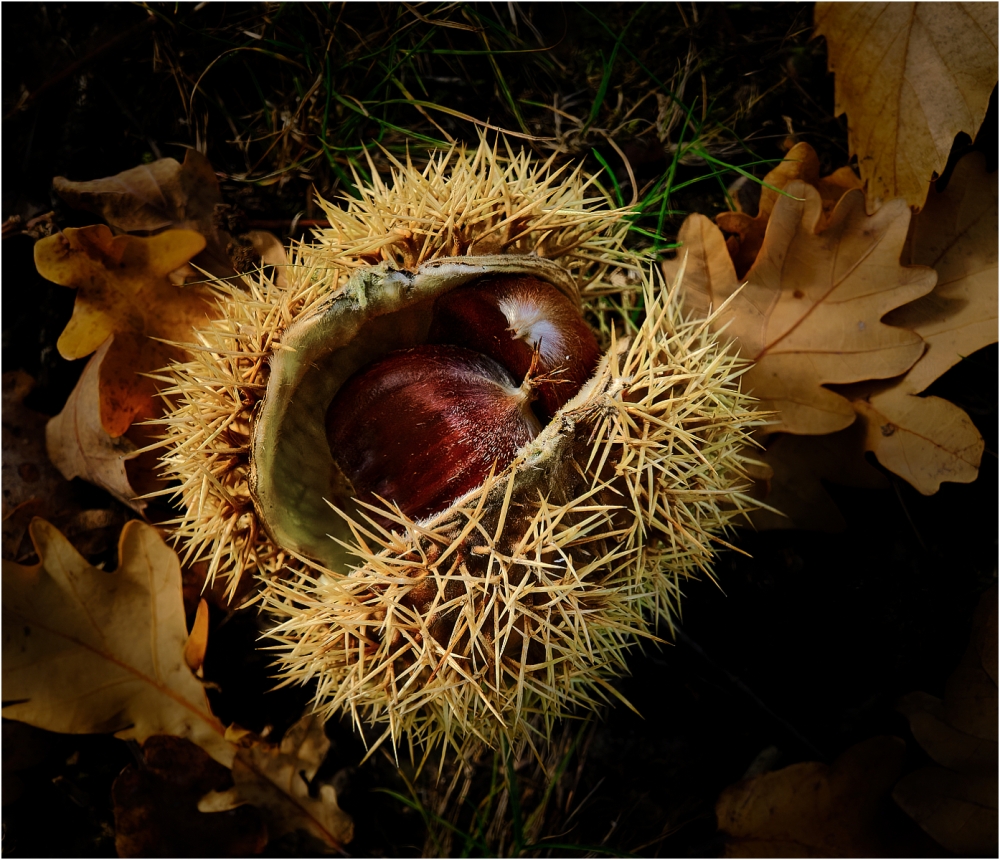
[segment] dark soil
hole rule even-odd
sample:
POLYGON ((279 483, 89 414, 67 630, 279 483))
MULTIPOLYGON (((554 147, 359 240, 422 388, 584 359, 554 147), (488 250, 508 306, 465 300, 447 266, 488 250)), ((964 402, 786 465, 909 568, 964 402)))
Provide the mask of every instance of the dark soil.
MULTIPOLYGON (((712 809, 721 789, 740 779, 760 755, 771 769, 804 760, 831 761, 852 744, 880 733, 907 739, 911 768, 925 760, 893 703, 913 689, 938 695, 966 646, 975 602, 997 577, 997 357, 995 346, 969 357, 931 388, 968 412, 987 441, 979 480, 924 497, 898 478, 884 491, 829 487, 848 524, 842 534, 783 531, 737 535, 749 557, 728 553, 718 562, 718 581, 689 585, 677 644, 635 652, 620 690, 643 716, 619 707, 604 714, 573 761, 577 783, 560 816, 583 803, 558 841, 648 855, 713 857, 722 849, 712 809)), ((235 144, 235 134, 255 127, 251 114, 288 109, 314 76, 296 77, 274 53, 319 61, 325 50, 359 59, 332 74, 341 95, 367 99, 389 54, 406 48, 394 34, 409 13, 400 5, 229 4, 145 5, 25 3, 3 5, 3 216, 29 220, 52 209, 57 227, 91 224, 95 217, 68 208, 50 192, 54 175, 80 180, 106 176, 204 141, 227 198, 252 221, 289 237, 294 217, 315 217, 314 186, 327 197, 349 192, 349 161, 317 157, 305 167, 289 167, 320 150, 305 120, 302 145, 235 144), (203 80, 203 97, 191 114, 182 98, 212 61, 266 26, 280 27, 286 48, 225 54, 203 80)), ((810 40, 810 4, 576 5, 521 4, 548 50, 542 58, 498 55, 497 62, 522 111, 519 121, 484 55, 434 54, 400 73, 419 97, 517 131, 519 123, 541 137, 552 132, 552 114, 532 105, 576 97, 585 116, 600 87, 618 35, 633 18, 611 71, 597 124, 606 121, 620 92, 628 108, 656 78, 669 80, 692 46, 700 63, 687 93, 708 93, 711 111, 736 143, 724 156, 760 176, 798 139, 816 147, 826 172, 848 162, 845 119, 832 116, 833 93, 822 40, 810 40)), ((56 735, 4 721, 3 835, 5 856, 111 856, 115 854, 111 785, 137 749, 111 737, 56 735)), ((4 238, 3 371, 23 369, 38 379, 29 404, 49 416, 60 411, 85 363, 60 359, 54 345, 72 310, 73 293, 37 276, 30 237, 4 238)), ((363 765, 364 746, 346 721, 327 727, 333 746, 320 777, 333 777, 357 828, 349 853, 358 856, 417 856, 426 838, 421 816, 376 788, 407 792, 391 761, 378 754, 363 765)), ((211 702, 222 720, 279 734, 300 715, 309 695, 306 690, 271 692, 267 655, 255 649, 259 618, 216 613, 205 675, 222 686, 211 702)), ((667 171, 670 156, 656 136, 619 124, 615 136, 643 187, 667 171)), ((687 211, 721 211, 732 174, 690 186, 672 200, 662 231, 672 237, 687 211)), ((567 147, 596 170, 595 151, 614 168, 625 199, 633 193, 614 147, 589 130, 568 139, 567 147)), ((439 137, 419 112, 399 105, 384 108, 383 122, 439 137)), ((351 128, 351 145, 380 136, 388 146, 406 142, 402 132, 362 120, 351 128)), ((899 813, 900 850, 943 855, 899 813)), ((434 120, 458 139, 475 140, 475 126, 439 112, 434 120)), ((310 855, 316 846, 291 836, 268 847, 268 854, 310 855)), ((483 44, 455 29, 434 43, 460 52, 483 44)), ((983 126, 995 136, 977 142, 996 168, 995 107, 983 126)), ((507 5, 492 4, 475 12, 503 23, 507 5)), ((703 162, 680 167, 680 181, 708 172, 703 162)), ((355 121, 335 105, 336 123, 355 121)), ((522 20, 520 37, 539 45, 522 20)))

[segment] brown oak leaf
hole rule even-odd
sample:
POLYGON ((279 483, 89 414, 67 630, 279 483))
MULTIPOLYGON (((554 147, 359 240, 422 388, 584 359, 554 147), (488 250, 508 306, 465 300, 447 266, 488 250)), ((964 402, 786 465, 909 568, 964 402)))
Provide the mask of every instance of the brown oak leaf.
POLYGON ((947 370, 978 349, 997 341, 998 279, 998 191, 996 174, 987 174, 984 154, 972 151, 959 160, 944 191, 932 190, 922 211, 914 217, 907 243, 906 252, 910 263, 933 266, 938 273, 938 282, 931 294, 889 313, 886 322, 916 331, 928 345, 927 351, 907 373, 904 382, 905 391, 912 394, 920 393, 947 370))
POLYGON ((722 231, 736 234, 736 241, 727 243, 738 277, 743 278, 756 259, 763 243, 766 226, 781 192, 791 180, 802 180, 816 188, 822 201, 823 213, 815 228, 819 233, 827 226, 835 206, 846 191, 861 187, 859 180, 849 167, 842 167, 829 176, 821 178, 819 159, 814 149, 808 143, 798 143, 786 154, 785 159, 768 173, 762 181, 759 205, 755 217, 739 211, 719 213, 714 220, 722 231))
POLYGON ((35 244, 36 269, 49 280, 78 290, 73 315, 56 343, 61 355, 68 359, 85 358, 114 334, 114 340, 100 370, 100 420, 105 431, 112 437, 121 437, 135 421, 158 415, 155 381, 143 375, 161 368, 184 355, 180 348, 160 341, 191 342, 192 328, 208 320, 213 308, 207 291, 201 287, 176 287, 166 277, 204 247, 204 237, 190 230, 170 230, 153 237, 113 236, 107 226, 96 225, 78 229, 71 228, 35 244))
POLYGON ((853 395, 851 401, 864 429, 866 450, 872 451, 883 466, 906 480, 920 492, 929 495, 936 493, 943 481, 969 483, 976 479, 985 443, 974 423, 962 409, 945 399, 938 397, 916 396, 905 391, 905 377, 900 384, 859 386, 866 393, 853 395))
POLYGON ((890 312, 885 322, 914 330, 928 344, 926 352, 903 376, 889 384, 864 385, 851 399, 866 433, 866 449, 874 452, 881 464, 902 477, 924 494, 937 493, 942 481, 971 482, 977 477, 985 441, 965 411, 939 397, 916 396, 963 358, 997 340, 998 269, 998 218, 996 177, 986 174, 984 155, 974 151, 959 160, 943 192, 932 191, 923 210, 914 218, 906 249, 912 262, 932 265, 938 273, 938 283, 930 294, 890 312))
POLYGON ((153 735, 142 744, 143 766, 129 765, 115 780, 112 790, 115 824, 115 845, 119 857, 240 857, 260 854, 267 843, 267 830, 259 811, 250 805, 219 813, 201 813, 197 807, 198 799, 208 791, 225 789, 232 785, 231 773, 194 744, 181 738, 164 735, 153 735))
POLYGON ((226 248, 233 238, 218 226, 215 219, 216 206, 223 202, 215 171, 206 157, 196 150, 188 149, 182 164, 172 158, 164 158, 122 172, 116 175, 88 181, 74 182, 60 176, 53 179, 53 190, 71 206, 97 213, 114 228, 123 232, 153 232, 171 228, 194 230, 206 238, 206 245, 193 260, 194 265, 220 278, 232 277, 233 270, 226 248))
POLYGON ((211 713, 205 691, 184 660, 188 636, 183 609, 179 560, 153 527, 134 520, 125 524, 119 542, 119 568, 111 573, 91 566, 51 524, 36 518, 29 529, 41 562, 31 567, 3 562, 3 687, 6 704, 2 716, 52 731, 71 733, 116 732, 118 737, 142 741, 154 734, 168 734, 191 739, 222 764, 231 765, 235 750, 224 738, 224 728, 211 713))
POLYGON ((736 350, 755 363, 743 376, 743 387, 761 400, 764 409, 777 411, 777 421, 769 430, 815 435, 839 431, 855 421, 855 412, 849 400, 825 386, 893 377, 904 373, 921 355, 925 345, 918 334, 880 321, 890 310, 929 293, 937 278, 932 268, 901 266, 898 261, 911 216, 903 200, 890 201, 869 217, 865 211, 863 193, 850 190, 837 205, 826 229, 818 235, 815 230, 823 212, 819 191, 796 179, 784 189, 792 196, 779 198, 769 221, 762 250, 741 288, 720 230, 703 216, 690 215, 679 232, 682 248, 678 259, 664 262, 665 275, 672 281, 686 253, 685 301, 690 310, 703 314, 729 300, 728 313, 719 319, 736 350))
POLYGON ((216 175, 208 159, 196 150, 188 149, 182 165, 172 158, 165 158, 100 179, 76 182, 57 176, 53 181, 53 188, 69 205, 98 214, 115 229, 124 232, 157 232, 170 228, 194 230, 206 238, 206 245, 192 260, 190 265, 179 267, 171 277, 175 283, 203 280, 202 270, 220 279, 232 278, 238 258, 249 257, 251 266, 237 266, 238 271, 248 271, 262 264, 275 266, 275 280, 284 280, 283 267, 287 263, 283 246, 274 235, 263 231, 246 231, 245 218, 226 218, 232 207, 224 207, 216 175))
POLYGON ((721 795, 715 807, 719 828, 726 836, 725 857, 867 857, 890 856, 879 820, 883 801, 902 771, 905 754, 905 743, 896 737, 882 736, 867 740, 849 749, 831 765, 818 762, 805 762, 744 780, 729 787, 721 795))
POLYGON ((857 155, 862 179, 867 183, 869 203, 900 197, 919 209, 925 203, 933 173, 943 173, 955 136, 963 130, 973 137, 983 121, 998 74, 998 6, 994 3, 855 2, 845 3, 820 2, 815 7, 815 33, 826 37, 830 71, 835 73, 835 114, 848 114, 850 152, 857 155))
POLYGON ((323 841, 330 850, 339 850, 353 838, 353 821, 338 807, 335 788, 331 785, 321 784, 317 798, 310 796, 309 785, 326 755, 330 743, 323 730, 323 721, 315 716, 306 716, 288 730, 279 745, 270 744, 248 733, 242 739, 232 767, 234 787, 228 791, 208 793, 199 804, 199 809, 205 812, 232 809, 242 804, 251 803, 263 811, 271 840, 297 829, 304 830, 323 841))
POLYGON ((997 854, 998 808, 997 768, 998 752, 998 662, 997 589, 994 585, 983 595, 975 614, 972 637, 962 661, 947 682, 943 701, 924 693, 912 693, 901 700, 899 708, 909 720, 914 737, 939 766, 922 768, 904 777, 894 788, 893 798, 925 831, 946 849, 960 856, 993 856, 997 854))
POLYGON ((192 148, 186 152, 183 165, 172 158, 164 158, 132 168, 110 177, 78 182, 58 176, 53 179, 53 190, 71 206, 93 212, 123 232, 151 232, 184 224, 200 232, 210 219, 215 205, 222 201, 217 179, 207 158, 192 148))

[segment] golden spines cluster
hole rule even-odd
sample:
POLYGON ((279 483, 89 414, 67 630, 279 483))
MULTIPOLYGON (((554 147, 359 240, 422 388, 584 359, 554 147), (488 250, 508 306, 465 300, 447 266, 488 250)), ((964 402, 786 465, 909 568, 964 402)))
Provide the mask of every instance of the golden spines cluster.
MULTIPOLYGON (((279 280, 262 274, 235 282, 213 282, 220 313, 187 347, 192 358, 161 376, 170 405, 165 420, 165 452, 161 458, 163 475, 180 486, 163 492, 176 498, 184 514, 169 525, 187 561, 208 561, 209 579, 225 576, 232 596, 243 573, 269 575, 299 561, 270 540, 253 510, 250 461, 251 420, 267 385, 269 361, 291 323, 312 315, 345 285, 354 269, 386 260, 405 268, 458 253, 481 255, 490 250, 552 258, 598 295, 622 291, 604 278, 611 266, 638 266, 641 260, 620 251, 625 230, 621 214, 578 168, 566 176, 549 162, 539 164, 523 153, 502 158, 483 140, 474 152, 456 148, 431 159, 423 170, 396 162, 390 183, 383 183, 373 171, 373 185, 358 184, 361 199, 346 198, 344 208, 322 202, 332 226, 318 230, 313 243, 292 245, 289 263, 279 280)), ((606 307, 595 305, 596 318, 607 331, 606 307)))
POLYGON ((420 525, 390 507, 377 512, 396 524, 390 532, 369 518, 348 519, 356 567, 338 574, 307 572, 294 581, 273 581, 264 594, 265 605, 281 621, 274 630, 280 671, 287 680, 317 679, 316 707, 327 716, 346 710, 371 741, 460 747, 472 737, 489 744, 548 735, 555 719, 577 708, 603 704, 617 696, 608 680, 625 672, 625 655, 640 639, 654 637, 657 619, 671 623, 678 613, 683 580, 705 571, 731 523, 756 505, 745 494, 748 433, 759 420, 737 382, 745 363, 721 350, 704 321, 683 321, 675 295, 646 282, 646 320, 628 346, 613 344, 596 376, 513 464, 447 513, 420 525), (549 473, 539 482, 532 460, 549 473))
POLYGON ((640 256, 622 248, 628 224, 592 178, 508 152, 503 158, 483 140, 476 151, 452 150, 420 169, 396 162, 390 182, 359 183, 360 198, 325 206, 331 226, 317 231, 313 243, 296 245, 280 278, 257 277, 215 285, 219 314, 189 346, 190 359, 163 372, 167 410, 162 464, 183 514, 171 525, 188 561, 207 561, 208 577, 227 576, 230 594, 256 576, 257 596, 276 620, 271 643, 284 683, 316 682, 315 706, 324 716, 348 712, 373 748, 382 742, 424 749, 547 738, 557 718, 617 699, 611 680, 625 672, 627 651, 679 617, 682 583, 692 575, 711 575, 711 561, 736 519, 756 505, 745 495, 748 434, 762 419, 738 384, 745 365, 720 347, 708 321, 683 318, 676 284, 665 286, 640 256), (391 506, 372 511, 338 508, 339 544, 351 562, 333 571, 274 542, 260 516, 255 456, 252 449, 275 354, 293 355, 289 330, 352 307, 350 284, 371 276, 373 288, 394 269, 419 272, 429 264, 455 268, 454 257, 504 269, 507 261, 547 259, 579 296, 605 352, 595 375, 511 464, 445 511, 418 524, 391 506))

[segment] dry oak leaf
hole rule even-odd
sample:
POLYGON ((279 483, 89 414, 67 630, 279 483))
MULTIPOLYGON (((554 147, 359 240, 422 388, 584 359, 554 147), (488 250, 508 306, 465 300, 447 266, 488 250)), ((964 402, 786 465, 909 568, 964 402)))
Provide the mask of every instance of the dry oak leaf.
POLYGON ((866 449, 874 452, 881 463, 927 495, 937 492, 942 481, 971 482, 977 477, 985 441, 965 411, 940 397, 915 397, 961 359, 997 340, 998 269, 998 218, 996 177, 986 174, 984 155, 973 151, 958 162, 943 192, 932 191, 924 209, 914 218, 907 244, 907 255, 912 262, 933 265, 939 276, 933 292, 888 314, 885 322, 913 330, 925 340, 928 349, 906 374, 889 385, 868 386, 853 402, 866 430, 866 449))
POLYGON ((885 321, 916 331, 928 345, 927 351, 907 373, 903 384, 908 393, 917 394, 965 357, 997 340, 998 288, 998 191, 996 174, 987 174, 985 156, 979 152, 971 152, 959 160, 944 191, 932 190, 924 209, 914 217, 907 243, 908 263, 933 266, 938 273, 937 285, 932 293, 892 312, 885 321))
POLYGON ((122 172, 117 175, 78 183, 57 175, 53 180, 53 190, 71 206, 97 213, 112 226, 124 232, 150 232, 178 226, 185 222, 199 232, 209 224, 214 206, 221 201, 217 178, 207 158, 197 150, 187 150, 183 165, 172 158, 163 158, 122 172))
POLYGON ((224 728, 211 713, 204 688, 185 663, 185 648, 188 638, 181 595, 180 565, 176 553, 167 546, 154 528, 133 519, 124 525, 119 542, 119 568, 112 573, 90 566, 59 531, 42 519, 33 520, 29 530, 41 561, 33 567, 3 562, 3 668, 4 716, 48 730, 67 733, 116 732, 118 737, 141 741, 157 733, 189 738, 226 767, 232 764, 234 749, 224 738, 224 728))
POLYGON ((107 433, 101 421, 99 384, 101 368, 114 342, 114 336, 104 342, 90 359, 60 414, 51 419, 46 426, 44 437, 50 459, 66 479, 82 478, 105 489, 120 501, 141 514, 148 504, 139 496, 155 487, 140 472, 138 488, 134 488, 130 474, 141 463, 136 444, 126 435, 113 437, 107 433))
MULTIPOLYGON (((840 431, 856 419, 850 400, 824 386, 900 376, 921 356, 925 345, 916 333, 880 322, 892 309, 929 293, 937 279, 933 268, 901 266, 898 261, 911 216, 903 200, 890 201, 870 216, 865 213, 863 192, 856 190, 846 193, 835 208, 826 231, 814 232, 823 212, 819 192, 798 179, 785 186, 792 197, 781 197, 774 206, 760 254, 741 288, 720 230, 704 216, 692 215, 683 223, 678 237, 687 256, 685 302, 690 311, 702 315, 731 299, 720 321, 735 350, 755 363, 743 376, 743 388, 762 400, 762 408, 779 413, 769 431, 816 435, 840 431)), ((681 264, 681 257, 664 262, 665 276, 672 278, 681 264)))
POLYGON ((716 224, 725 232, 737 234, 737 241, 727 243, 738 277, 743 278, 756 259, 763 242, 766 226, 780 193, 774 189, 784 189, 789 182, 799 179, 815 187, 820 194, 824 213, 815 227, 818 233, 826 227, 836 204, 846 191, 862 186, 850 167, 842 167, 829 176, 821 178, 819 159, 814 149, 808 143, 798 143, 788 151, 784 160, 769 172, 762 181, 757 215, 752 216, 740 211, 719 213, 715 218, 716 224))
POLYGON ((171 230, 152 237, 115 236, 104 224, 68 230, 38 242, 34 248, 36 268, 44 278, 78 290, 72 317, 56 343, 62 357, 76 360, 92 353, 113 334, 115 338, 100 370, 100 422, 109 436, 121 437, 134 421, 159 415, 155 382, 141 374, 157 370, 184 356, 179 348, 154 339, 190 343, 193 328, 208 320, 213 306, 204 287, 175 287, 166 277, 204 248, 205 238, 190 230, 171 230))
POLYGON ((942 398, 915 396, 905 390, 905 376, 901 384, 868 386, 868 394, 852 399, 852 404, 862 421, 865 431, 865 449, 873 452, 883 466, 906 480, 925 496, 938 492, 943 481, 969 483, 976 479, 985 441, 973 422, 961 408, 942 398))
POLYGON ((217 227, 214 219, 215 207, 223 201, 215 171, 206 157, 196 150, 188 149, 182 165, 172 158, 164 158, 100 179, 77 182, 59 176, 53 179, 53 190, 71 206, 98 214, 114 228, 123 232, 153 232, 171 228, 194 230, 204 236, 207 244, 194 259, 195 265, 219 278, 232 277, 233 269, 226 249, 232 237, 217 227))
POLYGON ((841 485, 879 490, 888 486, 888 480, 880 471, 868 463, 864 456, 864 428, 859 421, 836 433, 817 436, 799 436, 788 434, 774 434, 767 442, 766 450, 754 456, 772 469, 770 476, 763 480, 759 496, 769 505, 787 516, 781 516, 765 508, 751 513, 751 521, 757 530, 791 529, 795 528, 826 532, 842 532, 847 525, 840 511, 822 483, 826 481, 841 485))
POLYGON ((232 809, 249 802, 263 811, 271 841, 299 828, 322 840, 331 850, 339 850, 353 838, 353 823, 350 817, 339 808, 334 787, 326 784, 320 786, 318 797, 310 797, 309 786, 331 745, 324 732, 322 719, 311 715, 303 718, 288 730, 279 745, 270 744, 248 733, 242 738, 232 769, 235 786, 228 791, 208 793, 197 806, 202 812, 215 812, 232 809))
POLYGON ((157 232, 169 228, 194 230, 206 238, 206 247, 192 259, 193 266, 181 266, 170 276, 174 284, 201 280, 204 276, 197 270, 204 270, 218 278, 232 278, 234 274, 233 255, 248 255, 256 260, 254 267, 261 263, 276 266, 275 280, 281 285, 287 261, 282 243, 272 234, 262 231, 245 231, 230 221, 227 227, 241 234, 235 237, 223 227, 225 207, 219 207, 223 200, 215 172, 207 158, 196 150, 188 149, 182 165, 172 158, 165 158, 124 171, 114 176, 80 182, 55 177, 52 187, 69 205, 98 214, 115 229, 124 232, 157 232))
POLYGON ((905 743, 896 737, 882 736, 867 740, 849 749, 831 765, 815 762, 805 762, 741 781, 723 791, 715 807, 719 828, 726 836, 725 857, 832 857, 887 856, 879 822, 882 802, 901 772, 905 755, 905 743))
POLYGON ((829 69, 835 73, 835 114, 847 113, 850 151, 857 155, 862 179, 866 182, 869 203, 902 196, 912 206, 923 207, 934 172, 943 173, 955 136, 963 131, 974 137, 984 118, 998 75, 998 8, 996 3, 866 2, 839 3, 823 2, 815 4, 815 33, 826 37, 829 69))
POLYGON ((995 585, 983 595, 974 617, 972 637, 962 661, 947 682, 943 701, 924 693, 913 693, 900 700, 899 708, 909 720, 913 735, 939 767, 926 767, 905 776, 894 788, 893 798, 927 833, 948 850, 962 856, 997 855, 998 805, 997 770, 998 766, 997 609, 997 589, 995 585))
POLYGON ((224 789, 233 784, 230 772, 194 744, 181 738, 155 734, 142 744, 143 766, 128 765, 116 779, 112 789, 115 824, 115 846, 119 857, 240 857, 260 854, 267 845, 267 830, 259 811, 250 806, 213 814, 201 813, 197 807, 198 799, 208 791, 224 789))

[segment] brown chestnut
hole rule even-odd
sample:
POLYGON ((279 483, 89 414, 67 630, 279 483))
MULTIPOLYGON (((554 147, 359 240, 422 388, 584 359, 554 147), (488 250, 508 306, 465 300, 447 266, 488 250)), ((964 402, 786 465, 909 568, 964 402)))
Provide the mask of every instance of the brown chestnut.
POLYGON ((513 459, 517 451, 537 435, 541 427, 530 406, 535 394, 531 376, 520 386, 502 366, 489 357, 458 346, 426 345, 391 353, 356 373, 343 385, 327 409, 326 432, 332 456, 352 484, 359 500, 374 503, 376 495, 397 504, 406 515, 419 520, 446 509, 452 502, 483 483, 493 467, 502 471, 513 459))
POLYGON ((546 418, 551 418, 557 410, 576 394, 595 369, 600 353, 596 339, 573 302, 552 285, 538 278, 520 275, 501 275, 484 279, 451 291, 437 299, 428 342, 456 344, 485 354, 502 364, 520 381, 528 373, 536 346, 539 352, 538 373, 538 399, 546 418))

